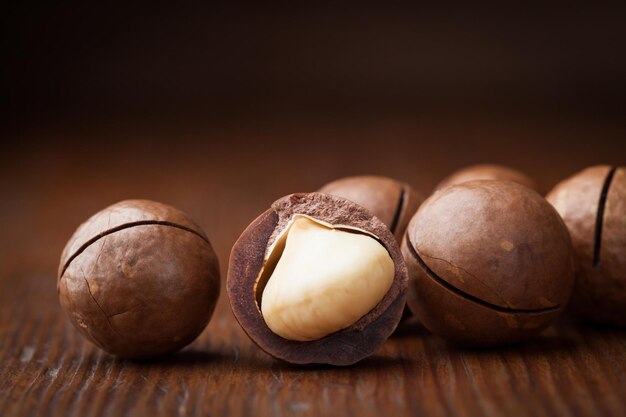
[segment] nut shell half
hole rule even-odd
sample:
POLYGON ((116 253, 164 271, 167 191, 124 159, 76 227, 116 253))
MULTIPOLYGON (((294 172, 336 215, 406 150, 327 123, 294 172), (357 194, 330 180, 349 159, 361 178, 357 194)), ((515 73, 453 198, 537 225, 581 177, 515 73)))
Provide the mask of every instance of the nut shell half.
POLYGON ((276 358, 295 364, 317 364, 350 365, 370 355, 383 344, 395 329, 401 317, 404 306, 407 283, 407 270, 398 245, 394 237, 385 225, 364 208, 343 198, 321 193, 290 194, 274 202, 270 208, 251 223, 242 234, 234 245, 231 253, 227 281, 227 290, 234 315, 248 336, 263 350, 276 358), (263 319, 256 297, 256 283, 268 250, 295 214, 306 215, 334 226, 345 226, 359 229, 373 235, 388 251, 394 263, 394 278, 391 287, 376 307, 351 326, 316 340, 303 342, 284 339, 271 331, 263 319))

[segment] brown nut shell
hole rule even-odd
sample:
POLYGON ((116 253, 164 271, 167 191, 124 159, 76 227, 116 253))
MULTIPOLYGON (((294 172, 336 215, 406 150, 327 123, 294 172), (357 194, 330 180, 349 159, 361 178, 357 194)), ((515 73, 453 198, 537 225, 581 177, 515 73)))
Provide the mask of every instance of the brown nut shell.
POLYGON ((320 188, 319 192, 335 195, 352 201, 367 209, 389 227, 399 243, 411 218, 418 209, 424 198, 408 184, 387 177, 369 176, 354 176, 342 178, 331 182, 320 188))
POLYGON ((364 208, 343 198, 321 193, 290 194, 274 202, 270 208, 251 223, 242 234, 234 245, 231 253, 227 281, 227 290, 234 315, 246 333, 259 347, 272 356, 293 364, 317 364, 350 365, 370 355, 381 346, 398 325, 404 307, 407 278, 406 267, 396 240, 385 225, 364 208), (256 282, 264 262, 266 252, 295 214, 306 215, 337 227, 346 226, 362 230, 376 237, 389 253, 394 265, 394 278, 391 287, 380 302, 369 312, 352 325, 317 340, 304 342, 288 340, 273 333, 264 321, 256 299, 256 282))
POLYGON ((510 182, 482 180, 469 182, 447 188, 431 196, 420 208, 410 223, 402 247, 410 276, 407 304, 427 328, 449 340, 471 346, 490 346, 517 342, 532 336, 550 324, 567 304, 573 286, 573 254, 568 232, 558 214, 540 195, 524 186, 510 182))
POLYGON ((599 323, 622 326, 626 325, 626 169, 603 165, 588 168, 561 182, 546 197, 560 213, 569 229, 576 254, 576 281, 569 310, 577 316, 599 323))
POLYGON ((533 190, 538 191, 538 187, 534 181, 524 173, 509 167, 493 164, 480 164, 463 168, 454 172, 439 183, 435 190, 439 190, 448 186, 475 180, 490 180, 511 181, 525 186, 533 190))
POLYGON ((207 324, 214 310, 220 290, 218 261, 206 236, 184 213, 170 206, 148 200, 127 200, 111 206, 96 214, 79 227, 66 246, 61 259, 57 287, 61 304, 75 327, 87 338, 107 352, 125 358, 142 359, 155 357, 176 351, 194 340, 207 324))

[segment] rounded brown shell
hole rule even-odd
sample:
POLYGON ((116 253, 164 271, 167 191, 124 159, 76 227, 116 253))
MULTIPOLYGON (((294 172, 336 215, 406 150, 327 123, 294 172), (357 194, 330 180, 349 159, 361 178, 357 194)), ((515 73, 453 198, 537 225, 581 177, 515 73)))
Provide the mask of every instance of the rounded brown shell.
POLYGON ((506 166, 491 164, 479 164, 459 169, 443 180, 437 185, 436 190, 444 188, 450 185, 460 184, 466 182, 476 180, 490 180, 511 181, 525 186, 533 190, 538 191, 538 187, 534 181, 524 173, 506 166))
POLYGON ((389 227, 396 238, 400 243, 410 219, 417 210, 424 199, 420 194, 409 185, 388 177, 376 176, 350 176, 333 181, 320 188, 319 192, 335 195, 352 201, 367 209, 389 227))
POLYGON ((147 200, 127 200, 113 205, 97 213, 80 226, 68 242, 61 257, 57 283, 57 288, 61 304, 75 327, 90 340, 104 350, 117 356, 134 359, 150 358, 176 351, 194 340, 207 324, 213 312, 220 290, 220 282, 218 261, 205 233, 183 213, 170 206, 147 200))
POLYGON ((270 208, 251 223, 237 240, 231 252, 227 281, 227 290, 234 315, 248 336, 263 350, 276 358, 295 364, 317 364, 350 365, 370 355, 381 346, 396 328, 404 309, 407 278, 406 267, 395 238, 381 221, 364 208, 343 198, 321 193, 290 194, 274 202, 270 208), (273 333, 264 321, 256 300, 255 285, 264 262, 266 252, 294 214, 303 214, 333 225, 356 227, 375 236, 390 254, 395 266, 395 275, 391 288, 376 307, 351 326, 314 341, 303 342, 287 340, 273 333))
POLYGON ((576 281, 569 309, 577 316, 599 323, 626 326, 626 169, 607 166, 595 166, 586 169, 561 182, 548 194, 547 198, 562 216, 571 234, 576 256, 576 281))
POLYGON ((573 253, 567 229, 556 211, 538 193, 513 182, 482 180, 468 182, 441 190, 424 202, 410 223, 402 246, 411 278, 408 293, 408 305, 428 329, 452 341, 468 345, 485 346, 513 343, 530 337, 549 325, 568 303, 573 284, 573 253))

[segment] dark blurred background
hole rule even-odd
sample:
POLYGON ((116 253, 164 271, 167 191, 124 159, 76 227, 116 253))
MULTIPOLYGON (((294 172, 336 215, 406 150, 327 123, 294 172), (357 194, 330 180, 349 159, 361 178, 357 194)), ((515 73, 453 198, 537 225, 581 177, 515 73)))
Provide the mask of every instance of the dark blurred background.
POLYGON ((557 7, 480 7, 475 4, 377 5, 328 6, 316 3, 312 6, 240 9, 197 5, 167 6, 133 2, 123 5, 56 2, 38 5, 19 2, 3 14, 3 40, 8 49, 3 63, 3 83, 8 93, 10 123, 25 123, 80 119, 94 121, 145 118, 174 121, 186 120, 215 121, 249 118, 343 118, 418 117, 424 113, 506 112, 540 114, 556 112, 578 117, 623 117, 625 93, 626 55, 626 18, 624 2, 609 4, 590 2, 557 7))
POLYGON ((247 223, 279 196, 290 192, 312 190, 339 176, 364 173, 388 175, 407 181, 426 193, 451 170, 477 162, 495 162, 511 165, 532 175, 546 192, 559 180, 590 164, 623 164, 626 159, 625 112, 626 90, 626 2, 587 3, 537 7, 433 4, 321 5, 248 8, 184 4, 57 2, 36 5, 18 1, 2 12, 2 137, 0 169, 3 275, 23 270, 51 272, 64 243, 80 221, 101 208, 123 198, 144 197, 165 201, 188 211, 212 235, 224 269, 232 243, 247 223))

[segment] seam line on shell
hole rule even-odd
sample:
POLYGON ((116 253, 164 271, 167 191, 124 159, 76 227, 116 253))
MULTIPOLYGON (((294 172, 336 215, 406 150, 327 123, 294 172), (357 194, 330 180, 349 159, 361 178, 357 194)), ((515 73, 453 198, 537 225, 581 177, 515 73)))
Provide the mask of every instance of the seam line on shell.
MULTIPOLYGON (((425 257, 443 262, 449 265, 454 268, 456 268, 464 272, 475 280, 496 297, 504 304, 509 305, 496 291, 491 288, 475 275, 471 273, 466 269, 456 265, 451 262, 441 258, 436 257, 423 253, 421 254, 422 260, 424 256, 425 257)), ((504 308, 513 308, 509 306, 504 308)))
POLYGON ((614 176, 617 169, 617 167, 612 167, 608 173, 603 185, 599 200, 595 226, 594 248, 593 255, 593 267, 598 268, 600 264, 601 245, 603 226, 605 208, 609 190, 614 176))
POLYGON ((390 227, 390 231, 395 235, 403 209, 404 209, 404 204, 406 197, 406 186, 401 187, 401 191, 396 209, 390 227))
POLYGON ((554 311, 559 309, 561 305, 537 309, 528 309, 508 308, 490 303, 463 291, 449 283, 440 277, 433 271, 429 268, 420 256, 414 246, 407 233, 407 245, 412 256, 427 275, 437 283, 450 291, 467 300, 498 312, 512 314, 539 314, 554 311))
POLYGON ((95 242, 104 237, 122 230, 137 226, 150 225, 158 225, 177 228, 191 233, 199 237, 210 245, 208 239, 194 229, 174 223, 166 221, 144 220, 143 221, 129 222, 107 230, 96 235, 88 240, 75 251, 67 260, 59 276, 61 278, 73 260, 77 257, 95 242))

